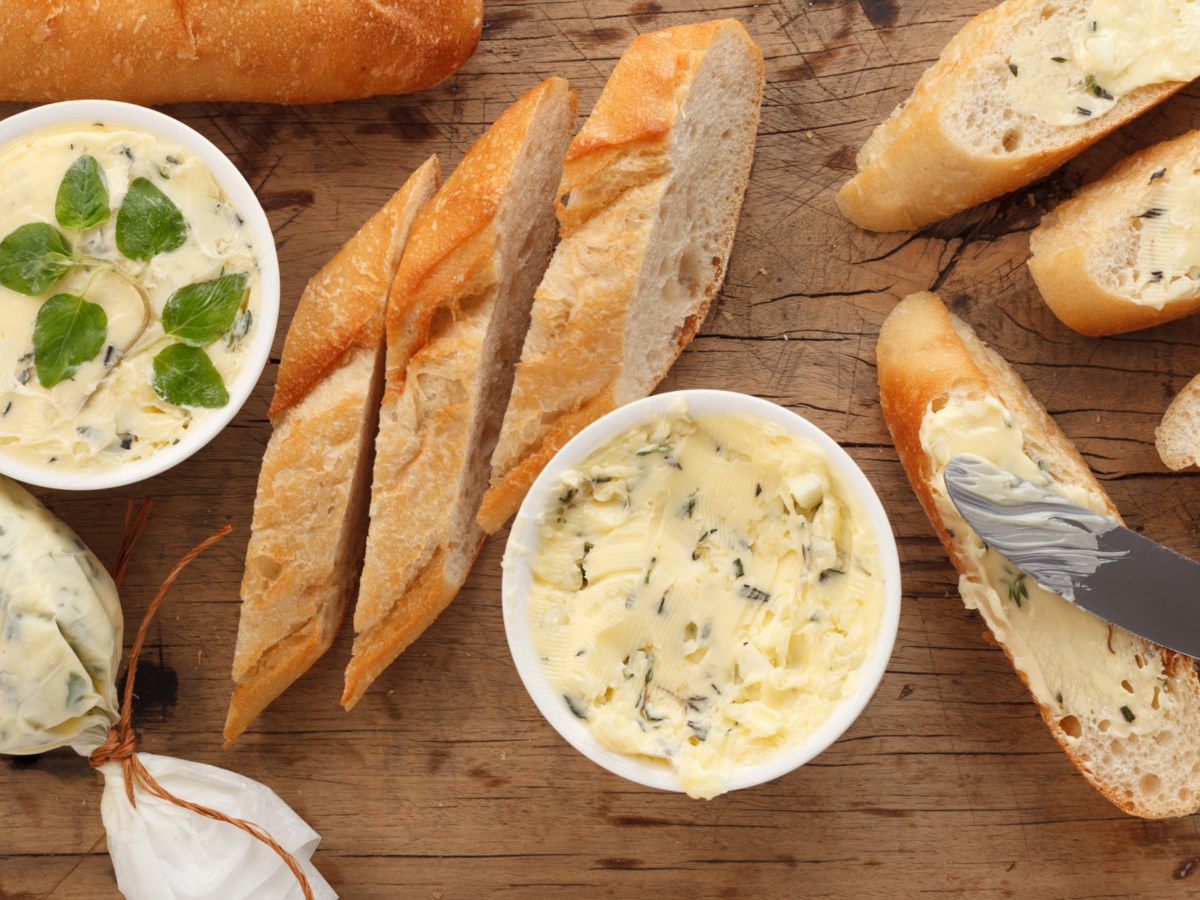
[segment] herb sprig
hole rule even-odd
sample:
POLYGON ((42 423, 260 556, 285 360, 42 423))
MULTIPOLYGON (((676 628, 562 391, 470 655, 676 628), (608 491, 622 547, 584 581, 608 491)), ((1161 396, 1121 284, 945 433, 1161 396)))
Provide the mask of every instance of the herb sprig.
MULTIPOLYGON (((41 385, 47 389, 71 378, 105 349, 106 377, 140 343, 153 315, 146 290, 139 279, 118 264, 77 252, 63 229, 80 233, 106 222, 112 214, 106 174, 96 157, 84 153, 73 162, 62 178, 55 199, 55 218, 60 229, 42 221, 21 225, 0 241, 0 285, 31 298, 49 293, 70 272, 78 268, 93 272, 110 271, 134 289, 142 303, 142 322, 132 339, 119 349, 108 343, 108 317, 103 307, 87 299, 86 294, 57 293, 43 301, 36 316, 33 337, 33 368, 41 385)), ((230 397, 221 377, 204 348, 229 333, 239 318, 248 290, 248 275, 239 273, 223 274, 218 278, 181 287, 169 297, 162 314, 163 333, 174 340, 154 357, 152 387, 161 399, 176 406, 211 408, 224 406, 230 397)), ((116 212, 116 247, 126 259, 144 262, 179 249, 186 241, 189 226, 177 205, 147 178, 134 178, 116 212)))

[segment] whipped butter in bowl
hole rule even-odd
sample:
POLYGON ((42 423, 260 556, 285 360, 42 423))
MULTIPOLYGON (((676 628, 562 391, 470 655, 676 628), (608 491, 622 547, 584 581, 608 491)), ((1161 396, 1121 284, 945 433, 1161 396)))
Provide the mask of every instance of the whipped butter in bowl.
POLYGON ((514 523, 504 561, 504 613, 509 642, 521 677, 540 710, 568 741, 596 762, 635 782, 704 798, 770 780, 804 763, 837 739, 865 706, 883 673, 896 633, 900 597, 898 562, 889 525, 876 496, 855 463, 825 434, 782 407, 745 395, 716 391, 687 391, 640 400, 599 420, 564 447, 535 482, 514 523))
POLYGON ((235 415, 262 372, 273 339, 279 292, 278 269, 270 227, 252 191, 231 163, 202 136, 167 116, 139 107, 103 101, 79 101, 42 107, 0 121, 0 470, 22 481, 58 488, 97 488, 121 485, 157 474, 201 448, 235 415))

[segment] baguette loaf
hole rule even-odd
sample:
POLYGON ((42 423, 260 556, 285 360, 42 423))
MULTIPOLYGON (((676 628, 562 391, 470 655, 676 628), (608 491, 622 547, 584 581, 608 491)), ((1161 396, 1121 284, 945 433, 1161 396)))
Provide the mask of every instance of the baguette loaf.
POLYGON ((371 452, 383 383, 384 316, 387 296, 411 223, 437 186, 438 162, 432 156, 310 282, 301 298, 286 338, 271 413, 273 429, 260 473, 241 595, 241 615, 233 666, 234 687, 224 733, 231 744, 268 704, 310 667, 331 645, 354 589, 365 540, 371 452))
MULTIPOLYGON (((1117 98, 1110 110, 1099 112, 1104 89, 1093 82, 1081 101, 1098 107, 1095 115, 1080 116, 1077 124, 1050 124, 1011 103, 1008 85, 1022 76, 1013 49, 1031 43, 1027 52, 1047 61, 1056 60, 1071 66, 1071 31, 1087 14, 1090 0, 1007 0, 970 20, 923 75, 910 97, 879 125, 858 153, 856 175, 838 192, 837 203, 847 217, 862 228, 880 232, 913 230, 1001 195, 1044 176, 1116 128, 1183 87, 1184 81, 1143 86, 1117 98)), ((1080 88, 1087 83, 1085 73, 1079 73, 1080 88)))
POLYGON ((21 0, 0 4, 0 99, 34 102, 99 97, 149 105, 172 102, 215 100, 310 103, 416 91, 432 86, 457 71, 475 49, 481 31, 482 0, 141 0, 135 3, 86 0, 21 0))
POLYGON ((1111 626, 1020 574, 971 531, 945 494, 942 471, 952 455, 971 451, 1109 517, 1120 516, 1077 452, 1008 364, 980 341, 968 327, 948 313, 935 294, 909 296, 886 319, 878 344, 878 368, 883 411, 900 457, 914 489, 960 575, 959 588, 967 607, 978 609, 990 631, 1029 688, 1052 735, 1087 779, 1122 811, 1148 818, 1187 815, 1200 808, 1200 687, 1192 661, 1111 626))
POLYGON ((612 408, 649 394, 699 329, 723 280, 752 161, 763 82, 762 54, 739 22, 719 20, 638 36, 618 62, 594 110, 570 148, 558 194, 561 241, 538 290, 509 405, 493 460, 492 481, 478 519, 487 532, 496 532, 515 511, 542 466, 576 432, 612 408))
POLYGON ((386 383, 376 447, 367 550, 354 618, 356 635, 342 703, 349 710, 372 682, 448 605, 463 583, 484 537, 475 520, 487 479, 488 464, 512 383, 512 373, 528 323, 534 289, 546 266, 554 235, 554 194, 575 120, 578 98, 563 79, 550 78, 521 98, 478 140, 415 223, 392 289, 387 318, 386 383))
POLYGON ((1200 233, 1200 179, 1193 173, 1200 169, 1200 130, 1133 154, 1050 213, 1031 234, 1029 268, 1042 296, 1055 314, 1068 326, 1088 336, 1110 335, 1148 327, 1190 315, 1200 308, 1200 251, 1192 250, 1188 232, 1200 233))

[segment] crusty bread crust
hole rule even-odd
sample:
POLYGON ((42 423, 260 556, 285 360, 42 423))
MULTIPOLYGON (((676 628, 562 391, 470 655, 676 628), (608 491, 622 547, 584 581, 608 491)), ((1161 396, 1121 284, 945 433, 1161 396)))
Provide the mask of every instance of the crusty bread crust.
MULTIPOLYGON (((1102 513, 1119 520, 1119 514, 1075 448, 1008 364, 976 337, 970 328, 950 315, 935 294, 925 293, 908 297, 889 315, 881 331, 877 352, 882 408, 899 456, 915 492, 960 575, 975 581, 983 580, 965 553, 965 535, 955 536, 948 531, 934 494, 941 480, 921 442, 921 425, 930 407, 957 397, 995 397, 1010 411, 1022 429, 1028 455, 1044 467, 1056 481, 1078 484, 1103 501, 1102 513)), ((1086 778, 1115 805, 1131 814, 1151 818, 1192 814, 1200 805, 1200 775, 1194 770, 1171 773, 1185 788, 1173 796, 1152 796, 1142 789, 1138 780, 1128 784, 1104 766, 1106 739, 1084 715, 1077 717, 1083 734, 1073 737, 1063 727, 1063 712, 1039 703, 1041 714, 1052 735, 1086 778)), ((1172 753, 1194 759, 1200 744, 1200 686, 1192 660, 1132 637, 1134 645, 1161 654, 1172 696, 1178 699, 1178 715, 1173 736, 1185 750, 1162 748, 1154 739, 1142 741, 1135 750, 1154 763, 1172 753)), ((1028 686, 1028 676, 1018 667, 1015 671, 1028 686)), ((1000 643, 1012 663, 1010 648, 1000 643)))
POLYGON ((550 78, 521 98, 473 145, 451 177, 416 220, 392 288, 387 315, 387 383, 381 408, 371 500, 371 522, 354 620, 356 635, 342 702, 350 710, 374 680, 454 599, 485 537, 475 522, 487 475, 487 465, 506 403, 534 288, 548 260, 554 233, 553 197, 576 116, 577 98, 562 78, 550 78))
POLYGON ((480 509, 479 523, 487 532, 495 533, 516 510, 536 476, 557 450, 587 424, 619 405, 651 392, 701 326, 724 278, 752 160, 763 75, 762 54, 738 21, 725 19, 684 26, 638 36, 620 58, 593 111, 569 149, 557 200, 561 242, 535 300, 532 325, 522 352, 512 396, 493 463, 492 483, 480 509), (736 59, 751 100, 730 105, 724 110, 737 150, 721 149, 721 162, 731 183, 703 204, 720 206, 715 235, 688 277, 686 311, 659 327, 632 323, 641 308, 666 305, 662 291, 648 286, 652 268, 661 263, 655 237, 668 204, 703 187, 672 179, 687 126, 682 113, 705 65, 724 65, 713 61, 722 52, 736 59), (630 347, 630 330, 644 331, 657 350, 647 358, 630 347))
POLYGON ((37 102, 98 97, 150 105, 184 101, 229 100, 286 103, 311 103, 417 91, 432 86, 457 71, 476 48, 482 25, 482 0, 145 0, 119 3, 88 0, 25 0, 0 4, 0 99, 37 102))
POLYGON ((272 414, 273 429, 260 474, 241 593, 241 615, 233 665, 234 687, 224 733, 231 744, 269 704, 324 654, 334 639, 355 584, 365 536, 371 452, 382 385, 383 315, 388 290, 412 221, 436 188, 439 172, 436 156, 429 159, 308 284, 287 335, 272 414))
POLYGON ((1127 158, 1049 213, 1031 235, 1029 269, 1044 299, 1063 323, 1086 336, 1102 336, 1132 331, 1172 321, 1200 311, 1200 294, 1168 301, 1160 308, 1136 302, 1103 275, 1113 266, 1114 243, 1131 244, 1130 232, 1137 217, 1146 212, 1153 174, 1164 167, 1176 171, 1200 167, 1200 131, 1195 131, 1156 145, 1127 158))
POLYGON ((1144 87, 1122 97, 1107 114, 1091 122, 1059 129, 1061 136, 1051 144, 1029 150, 984 154, 963 145, 947 120, 959 106, 978 102, 969 93, 987 66, 1004 65, 1003 58, 1031 17, 1039 16, 1045 6, 1059 6, 1068 0, 1007 0, 971 19, 945 48, 937 61, 923 74, 910 97, 879 125, 859 153, 857 174, 838 191, 837 203, 844 215, 863 229, 880 232, 915 230, 1013 190, 1046 175, 1112 131, 1185 86, 1178 82, 1144 87))

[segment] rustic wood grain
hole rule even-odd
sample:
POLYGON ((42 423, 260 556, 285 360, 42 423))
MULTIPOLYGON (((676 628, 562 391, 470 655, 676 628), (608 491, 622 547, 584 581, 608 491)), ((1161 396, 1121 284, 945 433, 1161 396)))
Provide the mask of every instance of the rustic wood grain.
MULTIPOLYGON (((1051 204, 1122 155, 1199 123, 1200 91, 1187 90, 1040 184, 915 235, 866 235, 837 215, 832 194, 852 169, 854 151, 983 0, 794 0, 716 5, 694 0, 489 3, 483 42, 462 73, 425 95, 296 108, 213 103, 167 108, 214 140, 244 172, 269 210, 282 264, 284 309, 276 349, 304 283, 429 153, 437 151, 446 170, 508 103, 547 74, 568 76, 589 109, 615 60, 634 33, 721 14, 741 18, 765 51, 768 81, 756 162, 723 297, 664 387, 720 387, 750 392, 792 407, 841 440, 866 470, 892 517, 904 569, 905 603, 894 657, 875 699, 845 738, 804 768, 776 782, 706 802, 639 788, 596 768, 557 738, 524 693, 507 653, 499 606, 499 563, 505 534, 490 539, 461 597, 348 715, 337 706, 349 635, 258 720, 232 751, 221 750, 241 569, 275 365, 231 427, 194 459, 135 489, 87 494, 38 493, 106 559, 112 556, 125 497, 151 495, 160 501, 121 593, 131 631, 173 560, 215 527, 232 520, 239 530, 189 568, 155 624, 139 680, 138 726, 144 749, 228 767, 270 785, 323 835, 315 863, 345 898, 524 896, 570 897, 917 896, 1171 897, 1196 892, 1200 847, 1197 819, 1145 823, 1122 815, 1084 782, 1051 740, 1021 685, 956 595, 954 575, 903 477, 878 410, 873 348, 881 321, 900 296, 933 286, 1013 363, 1080 447, 1133 525, 1191 555, 1200 555, 1200 479, 1165 472, 1152 447, 1152 430, 1173 394, 1200 368, 1200 320, 1184 321, 1119 339, 1085 340, 1061 326, 1038 299, 1025 267, 1027 233, 1051 204)), ((64 750, 37 758, 0 760, 0 896, 9 900, 117 897, 98 812, 99 778, 64 750)))

